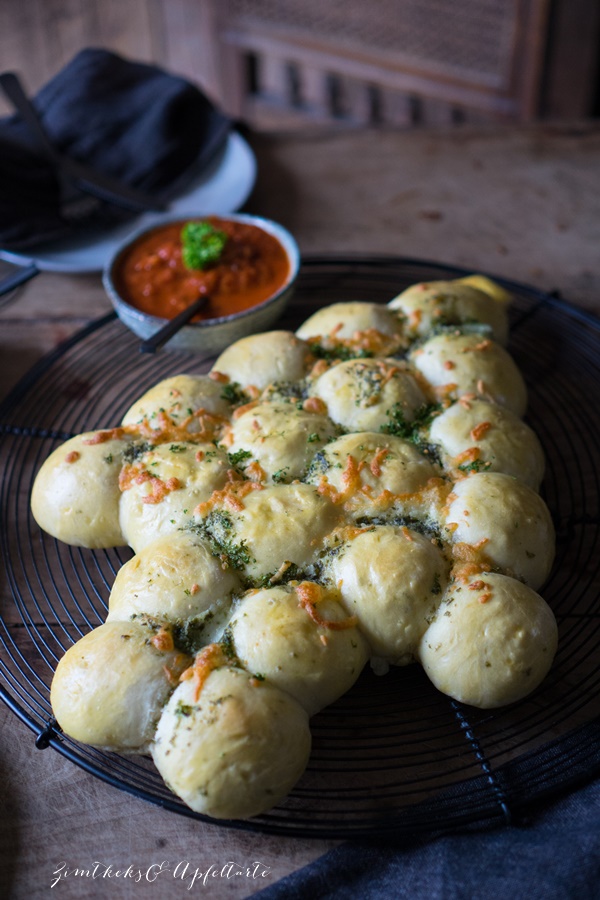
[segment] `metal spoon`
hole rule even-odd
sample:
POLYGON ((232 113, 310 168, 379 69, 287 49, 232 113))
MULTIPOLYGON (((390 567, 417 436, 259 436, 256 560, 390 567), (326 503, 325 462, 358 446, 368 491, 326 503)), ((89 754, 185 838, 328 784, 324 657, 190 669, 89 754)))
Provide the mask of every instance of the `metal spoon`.
POLYGON ((202 295, 164 326, 155 332, 150 338, 146 339, 140 343, 139 349, 141 353, 153 354, 169 340, 186 324, 191 320, 196 313, 202 309, 209 299, 208 295, 202 295))

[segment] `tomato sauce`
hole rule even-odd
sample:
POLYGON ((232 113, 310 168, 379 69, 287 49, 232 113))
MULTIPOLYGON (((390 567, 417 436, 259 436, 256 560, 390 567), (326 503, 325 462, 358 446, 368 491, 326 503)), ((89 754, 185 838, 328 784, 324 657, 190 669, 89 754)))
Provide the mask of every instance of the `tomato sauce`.
POLYGON ((185 220, 159 226, 142 236, 125 252, 114 274, 115 285, 124 300, 141 311, 170 320, 201 295, 207 295, 209 299, 194 321, 230 315, 253 307, 268 299, 286 283, 290 272, 290 264, 286 251, 277 239, 262 229, 254 225, 211 216, 197 221, 208 221, 214 228, 227 234, 227 241, 218 260, 203 269, 189 269, 183 264, 181 233, 185 220))

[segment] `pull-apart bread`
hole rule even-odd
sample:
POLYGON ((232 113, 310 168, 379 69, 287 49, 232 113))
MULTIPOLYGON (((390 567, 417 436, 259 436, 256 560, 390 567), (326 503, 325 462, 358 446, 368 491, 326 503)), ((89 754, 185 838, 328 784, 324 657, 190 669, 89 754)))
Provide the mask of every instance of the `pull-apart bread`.
POLYGON ((548 673, 556 650, 557 630, 553 613, 538 592, 549 575, 554 553, 553 521, 539 493, 545 462, 538 438, 523 420, 527 402, 524 380, 506 348, 508 294, 492 281, 478 275, 464 279, 413 285, 385 306, 366 302, 339 303, 317 311, 294 333, 282 330, 244 338, 223 352, 207 375, 176 375, 159 383, 137 401, 118 426, 76 436, 55 450, 37 474, 32 496, 33 515, 41 527, 61 541, 94 549, 130 544, 136 555, 119 570, 110 596, 108 620, 70 648, 57 667, 50 694, 56 718, 67 735, 98 747, 124 752, 150 752, 167 785, 194 810, 218 818, 244 818, 267 811, 290 791, 308 763, 311 742, 309 718, 349 690, 367 663, 383 675, 389 667, 420 663, 437 689, 463 703, 487 709, 518 701, 536 688, 548 673))

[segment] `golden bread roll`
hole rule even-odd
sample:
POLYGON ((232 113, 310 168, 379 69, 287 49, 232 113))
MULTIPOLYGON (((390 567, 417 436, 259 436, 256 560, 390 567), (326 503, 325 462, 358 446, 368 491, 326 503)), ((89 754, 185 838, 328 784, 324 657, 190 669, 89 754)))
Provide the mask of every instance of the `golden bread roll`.
POLYGON ((348 431, 378 431, 390 421, 390 417, 395 410, 408 422, 413 422, 418 411, 428 402, 418 383, 402 361, 391 359, 351 359, 333 366, 317 378, 310 388, 310 394, 322 400, 331 419, 348 431))
POLYGON ((467 283, 463 280, 435 281, 415 284, 406 289, 388 304, 388 308, 402 313, 405 318, 405 330, 411 338, 425 337, 438 325, 459 325, 467 323, 478 323, 489 326, 493 338, 501 344, 505 344, 508 336, 508 320, 505 304, 497 302, 488 292, 482 290, 479 284, 467 283))
POLYGON ((34 481, 31 499, 32 513, 39 526, 54 537, 71 545, 92 548, 105 548, 125 545, 127 541, 122 532, 119 519, 119 505, 120 501, 119 476, 130 441, 118 438, 98 441, 98 431, 79 435, 62 444, 45 460, 34 481))
POLYGON ((327 416, 305 410, 302 405, 294 402, 261 403, 234 419, 231 430, 232 442, 228 448, 230 456, 246 474, 252 472, 262 481, 269 483, 288 483, 303 476, 312 458, 337 432, 335 425, 327 416))
POLYGON ((341 513, 330 501, 320 495, 312 485, 296 483, 288 485, 275 485, 248 492, 239 503, 239 508, 225 499, 222 505, 212 508, 205 517, 197 516, 198 523, 203 525, 221 547, 228 558, 246 577, 254 581, 263 581, 268 576, 275 575, 282 567, 292 564, 301 571, 314 560, 324 538, 339 521, 341 513))
POLYGON ((183 681, 172 695, 161 717, 151 751, 156 766, 169 787, 195 811, 219 819, 243 819, 263 813, 277 803, 291 790, 306 767, 310 753, 311 739, 306 711, 291 696, 265 681, 261 682, 242 669, 228 666, 215 669, 208 674, 199 693, 193 679, 183 681))
POLYGON ((390 309, 375 303, 365 302, 340 302, 319 309, 297 329, 296 334, 304 340, 315 337, 326 336, 333 334, 336 338, 352 338, 356 332, 365 332, 371 330, 376 330, 382 334, 394 337, 400 337, 402 333, 402 327, 396 314, 390 309))
POLYGON ((107 622, 87 634, 69 648, 58 664, 51 686, 51 701, 54 714, 60 726, 70 737, 93 746, 110 750, 145 751, 152 739, 164 705, 175 686, 182 671, 190 665, 192 658, 175 649, 169 635, 137 622, 107 622))
POLYGON ((354 615, 371 648, 372 655, 395 665, 405 665, 416 660, 420 640, 437 608, 448 581, 449 564, 431 538, 406 527, 382 526, 366 526, 361 529, 346 529, 348 536, 345 540, 343 530, 339 539, 331 544, 331 555, 326 564, 325 572, 339 591, 343 605, 349 615, 354 615))
POLYGON ((154 540, 167 534, 176 532, 192 520, 196 506, 209 499, 213 492, 225 486, 231 465, 225 451, 210 443, 196 443, 180 441, 174 441, 157 445, 141 453, 137 459, 123 469, 121 476, 120 524, 126 541, 137 553, 154 540))
POLYGON ((430 441, 440 447, 444 465, 449 469, 459 468, 465 471, 485 471, 498 472, 514 476, 537 492, 542 481, 545 465, 545 457, 539 440, 532 429, 507 409, 497 404, 478 399, 453 403, 432 421, 429 433, 430 441))
POLYGON ((344 500, 345 508, 357 515, 378 514, 377 500, 385 491, 395 495, 412 494, 424 487, 430 479, 436 476, 437 470, 427 457, 420 453, 414 444, 395 436, 373 432, 358 432, 345 435, 331 442, 315 456, 306 476, 306 481, 320 486, 322 491, 339 495, 344 500))
POLYGON ((457 283, 472 286, 485 293, 499 304, 508 307, 513 302, 513 297, 511 293, 495 281, 487 276, 480 274, 473 274, 468 276, 457 279, 457 283))
POLYGON ((312 582, 303 582, 251 592, 235 605, 229 629, 235 656, 248 671, 266 677, 268 681, 292 695, 311 716, 336 700, 354 684, 368 659, 367 645, 352 619, 348 618, 336 593, 312 582))
POLYGON ((252 386, 261 391, 273 382, 288 381, 297 381, 304 376, 309 356, 309 349, 305 342, 289 331, 272 331, 242 338, 223 351, 214 364, 212 371, 226 375, 234 382, 244 387, 252 386))
MULTIPOLYGON (((513 477, 498 473, 479 473, 471 475, 456 483, 450 495, 445 524, 455 545, 462 544, 475 549, 482 559, 522 580, 536 591, 543 584, 549 575, 554 557, 555 537, 552 519, 545 503, 537 493, 513 477)), ((468 549, 468 558, 473 557, 472 549, 468 549)))
POLYGON ((195 640, 205 644, 211 643, 221 632, 228 617, 233 592, 241 590, 240 578, 234 570, 224 565, 207 539, 191 531, 182 531, 159 538, 147 545, 118 571, 110 594, 107 621, 124 621, 137 617, 147 616, 176 624, 184 631, 192 633, 195 640))
POLYGON ((458 330, 443 333, 429 339, 412 351, 410 357, 412 363, 440 399, 458 399, 466 395, 491 400, 507 408, 520 418, 524 415, 527 403, 527 392, 523 378, 513 359, 501 345, 476 333, 462 333, 458 330))
POLYGON ((149 390, 132 405, 123 418, 122 424, 128 426, 138 424, 146 420, 150 426, 158 425, 162 412, 177 426, 184 425, 191 434, 202 430, 200 419, 194 414, 201 410, 216 416, 229 416, 230 406, 223 394, 223 384, 205 375, 179 374, 163 380, 149 390))
POLYGON ((530 588, 518 581, 505 575, 487 572, 450 585, 433 621, 423 636, 420 646, 420 660, 429 678, 444 693, 462 702, 481 708, 493 708, 521 700, 538 686, 549 671, 557 647, 557 627, 553 613, 544 600, 530 588))

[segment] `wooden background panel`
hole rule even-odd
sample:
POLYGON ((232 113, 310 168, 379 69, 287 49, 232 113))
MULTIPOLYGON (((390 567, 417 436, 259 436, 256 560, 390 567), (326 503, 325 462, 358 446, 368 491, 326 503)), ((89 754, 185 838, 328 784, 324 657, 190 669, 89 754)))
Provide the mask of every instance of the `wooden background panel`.
MULTIPOLYGON (((80 50, 88 46, 104 47, 136 60, 157 63, 198 83, 212 96, 216 93, 216 49, 209 39, 211 8, 204 0, 95 0, 26 0, 1 0, 0 5, 0 65, 3 70, 15 70, 22 78, 29 93, 34 93, 55 74, 80 50)), ((9 105, 0 97, 0 115, 10 111, 9 105)))
MULTIPOLYGON (((350 115, 332 115, 328 98, 323 94, 322 71, 315 83, 304 47, 300 77, 304 104, 282 103, 286 85, 278 82, 274 95, 267 92, 248 93, 247 49, 239 49, 228 38, 218 46, 216 34, 224 26, 220 19, 228 9, 227 0, 0 0, 0 69, 17 71, 33 94, 85 46, 102 46, 136 60, 156 63, 199 84, 205 92, 232 115, 245 117, 253 126, 265 130, 306 127, 319 121, 354 127, 378 123, 378 117, 390 126, 405 127, 465 122, 475 124, 482 116, 489 122, 491 111, 471 108, 468 103, 457 110, 445 94, 444 77, 436 77, 434 65, 428 90, 425 85, 379 86, 378 116, 371 116, 360 91, 353 91, 352 71, 344 76, 344 90, 352 94, 350 115)), ((527 31, 529 36, 517 54, 513 73, 528 99, 522 111, 526 116, 571 119, 591 116, 598 102, 600 8, 596 0, 552 0, 548 35, 543 21, 547 5, 546 0, 520 0, 520 33, 527 29, 528 16, 534 11, 540 20, 527 31), (538 66, 543 66, 540 98, 538 94, 538 66), (548 41, 543 54, 539 52, 538 41, 548 41)), ((267 41, 268 49, 260 63, 265 67, 275 56, 273 43, 263 28, 252 40, 267 41)), ((378 83, 376 64, 362 79, 362 86, 378 83)), ((340 59, 331 55, 331 71, 340 76, 340 59)), ((288 44, 283 44, 283 60, 294 63, 288 44)), ((0 97, 0 116, 10 109, 0 97)), ((396 0, 399 15, 403 8, 402 0, 396 0)))

